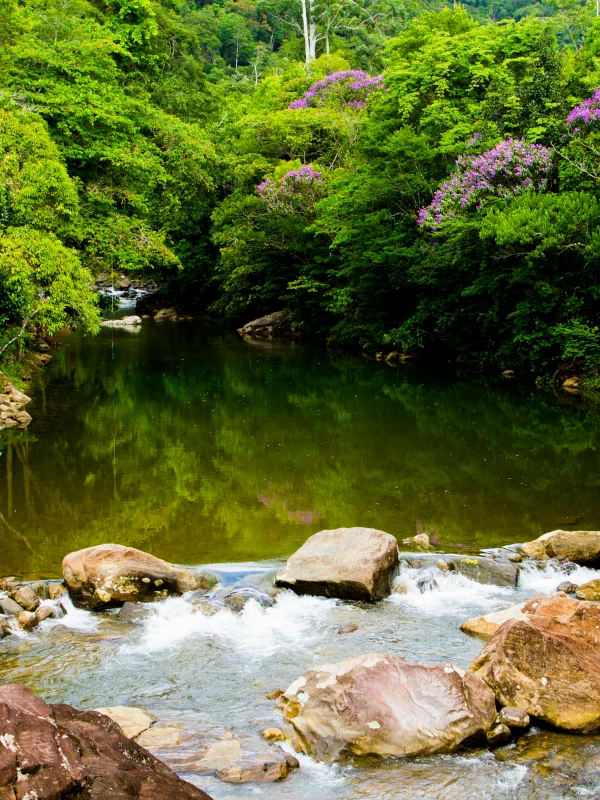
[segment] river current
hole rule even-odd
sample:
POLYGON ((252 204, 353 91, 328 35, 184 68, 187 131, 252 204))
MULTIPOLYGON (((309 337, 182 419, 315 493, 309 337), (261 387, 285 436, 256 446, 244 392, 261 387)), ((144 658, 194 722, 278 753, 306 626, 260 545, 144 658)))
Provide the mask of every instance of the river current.
MULTIPOLYGON (((65 333, 64 344, 35 387, 28 430, 0 431, 0 573, 30 578, 59 576, 62 555, 82 547, 109 541, 131 545, 178 563, 211 566, 223 587, 246 582, 256 585, 315 531, 339 526, 372 525, 403 539, 426 531, 439 552, 477 553, 480 549, 530 539, 558 527, 597 529, 600 516, 597 451, 600 415, 583 400, 542 394, 517 384, 462 380, 340 356, 304 346, 249 342, 192 323, 146 324, 138 333, 105 330, 94 340, 65 333)), ((407 590, 373 606, 280 593, 272 609, 248 603, 240 615, 227 608, 210 611, 186 596, 154 604, 141 622, 124 622, 113 613, 91 614, 71 608, 64 620, 47 622, 36 632, 0 642, 0 682, 23 682, 50 702, 68 702, 80 708, 121 705, 141 706, 162 721, 197 736, 222 726, 243 733, 281 725, 281 715, 266 693, 285 688, 311 666, 367 652, 386 652, 429 663, 447 660, 466 667, 484 644, 458 630, 462 620, 553 590, 566 577, 555 569, 523 571, 517 590, 477 584, 458 574, 438 573, 433 591, 420 592, 415 571, 404 565, 398 580, 407 590), (336 633, 346 621, 359 626, 353 634, 336 633)), ((234 786, 205 776, 181 773, 219 800, 247 797, 305 800, 518 798, 527 799, 600 797, 600 738, 562 736, 534 728, 517 742, 499 749, 407 761, 364 759, 329 767, 301 756, 301 767, 282 783, 234 786)), ((592 575, 581 567, 570 579, 581 583, 592 575)))

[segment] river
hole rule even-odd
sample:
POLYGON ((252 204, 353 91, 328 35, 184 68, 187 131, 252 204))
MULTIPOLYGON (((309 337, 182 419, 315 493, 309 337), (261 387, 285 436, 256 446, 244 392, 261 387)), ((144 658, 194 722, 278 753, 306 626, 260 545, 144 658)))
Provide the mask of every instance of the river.
MULTIPOLYGON (((531 539, 557 527, 597 529, 600 516, 597 447, 600 436, 600 415, 581 398, 557 397, 506 381, 466 380, 329 353, 306 345, 255 343, 194 323, 146 323, 139 332, 104 329, 96 339, 65 333, 64 344, 33 389, 32 422, 26 430, 0 431, 0 573, 30 578, 59 576, 61 559, 68 551, 103 542, 121 542, 181 564, 212 565, 224 585, 257 578, 280 564, 313 533, 324 528, 358 525, 377 527, 403 539, 426 531, 440 552, 477 553, 482 548, 531 539)), ((61 623, 45 622, 41 631, 0 642, 0 681, 23 682, 52 702, 65 701, 81 708, 136 704, 192 734, 223 726, 247 732, 280 725, 282 716, 264 694, 287 686, 311 666, 366 652, 386 652, 429 663, 447 660, 466 667, 483 645, 458 630, 462 620, 554 589, 564 576, 554 570, 524 571, 518 590, 479 585, 457 574, 439 575, 437 589, 421 594, 412 570, 404 567, 400 579, 409 591, 372 606, 281 593, 273 609, 249 604, 240 615, 225 608, 207 614, 187 597, 157 603, 143 623, 124 623, 113 615, 71 611, 61 623), (352 621, 359 627, 352 635, 337 635, 340 624, 352 621)), ((306 758, 284 783, 232 786, 207 777, 182 773, 220 800, 247 797, 325 800, 432 798, 575 798, 600 796, 600 743, 597 737, 570 737, 533 730, 517 742, 501 749, 401 762, 363 759, 339 766, 322 766, 306 758)), ((574 582, 583 582, 589 571, 580 568, 574 582)))

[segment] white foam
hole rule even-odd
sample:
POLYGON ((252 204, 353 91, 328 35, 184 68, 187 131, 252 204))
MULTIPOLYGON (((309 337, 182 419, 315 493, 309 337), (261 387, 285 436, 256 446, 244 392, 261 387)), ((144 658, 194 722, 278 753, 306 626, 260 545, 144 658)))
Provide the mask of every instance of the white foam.
POLYGON ((565 581, 569 581, 577 585, 600 578, 600 571, 586 567, 578 566, 572 571, 567 571, 561 564, 549 562, 546 566, 540 568, 530 562, 524 562, 521 567, 519 579, 519 590, 539 594, 554 594, 559 584, 565 581))
POLYGON ((136 643, 123 645, 122 651, 128 653, 150 653, 178 646, 190 637, 205 637, 225 641, 228 646, 237 648, 252 659, 263 659, 289 647, 310 649, 316 640, 328 631, 327 622, 336 605, 336 600, 305 596, 301 597, 291 592, 281 592, 272 608, 264 608, 251 599, 239 614, 225 607, 213 613, 195 605, 189 597, 173 597, 152 605, 152 616, 145 620, 141 640, 136 643))
POLYGON ((328 764, 316 761, 309 756, 296 752, 288 741, 284 741, 278 745, 286 752, 295 757, 298 761, 303 775, 317 782, 320 787, 329 788, 338 787, 347 783, 347 776, 354 768, 349 765, 343 766, 336 764, 328 764))
POLYGON ((66 612, 64 616, 58 619, 47 619, 41 626, 52 627, 57 625, 61 625, 70 629, 86 632, 92 632, 97 630, 101 618, 91 612, 75 607, 72 602, 69 596, 65 594, 60 599, 60 601, 44 601, 41 605, 49 605, 53 607, 60 603, 66 612))
POLYGON ((478 583, 455 571, 443 571, 435 567, 424 569, 413 568, 405 565, 401 569, 395 583, 395 587, 404 586, 408 591, 404 594, 394 592, 389 598, 389 602, 427 612, 433 612, 437 615, 451 615, 476 608, 484 610, 491 610, 501 605, 509 605, 516 592, 512 588, 478 583), (422 593, 417 585, 419 580, 432 577, 438 585, 422 593))

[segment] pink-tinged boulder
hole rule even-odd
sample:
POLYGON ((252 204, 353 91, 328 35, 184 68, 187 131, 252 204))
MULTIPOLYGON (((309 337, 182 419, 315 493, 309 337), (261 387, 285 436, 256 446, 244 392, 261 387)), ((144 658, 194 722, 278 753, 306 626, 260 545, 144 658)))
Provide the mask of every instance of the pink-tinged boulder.
POLYGON ((460 627, 464 632, 484 639, 488 639, 495 634, 502 624, 511 619, 520 618, 524 616, 522 612, 524 604, 523 603, 483 615, 475 618, 471 618, 465 621, 460 627))
POLYGON ((520 549, 526 555, 537 560, 545 560, 553 558, 562 558, 578 564, 588 564, 600 560, 600 531, 572 531, 556 530, 545 534, 537 539, 522 545, 520 549))
POLYGON ((11 684, 0 687, 0 797, 9 800, 57 800, 76 797, 81 800, 128 800, 133 797, 142 800, 211 800, 206 793, 179 778, 173 771, 143 748, 124 736, 117 723, 95 712, 82 712, 63 704, 48 705, 24 686, 11 684))
POLYGON ((64 579, 71 597, 76 605, 91 609, 119 606, 125 602, 158 600, 170 595, 179 595, 189 590, 208 589, 217 581, 211 575, 195 573, 189 569, 174 565, 136 549, 114 544, 104 544, 71 553, 64 558, 62 564, 64 579))
POLYGON ((547 598, 538 598, 523 606, 524 618, 506 621, 490 640, 472 664, 471 669, 489 685, 502 705, 522 708, 531 716, 564 730, 586 733, 600 730, 600 604, 571 599, 562 594, 547 598))
POLYGON ((400 657, 377 654, 369 654, 348 659, 340 663, 313 668, 291 685, 281 699, 280 704, 286 717, 296 730, 306 752, 318 760, 331 761, 346 755, 421 756, 453 751, 470 740, 484 740, 495 719, 496 707, 493 693, 477 675, 448 663, 427 665, 409 663, 400 657))
POLYGON ((276 576, 276 585, 294 590, 296 593, 358 600, 376 600, 390 595, 394 573, 398 565, 398 548, 396 539, 390 534, 371 528, 354 527, 322 531, 311 536, 299 550, 289 558, 287 564, 276 576))

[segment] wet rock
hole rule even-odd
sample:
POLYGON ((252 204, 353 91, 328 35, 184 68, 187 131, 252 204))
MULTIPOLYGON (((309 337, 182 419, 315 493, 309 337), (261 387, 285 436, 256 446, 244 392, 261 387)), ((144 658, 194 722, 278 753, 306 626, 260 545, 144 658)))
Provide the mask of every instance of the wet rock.
POLYGON ((238 329, 238 333, 245 338, 249 337, 254 338, 291 338, 299 335, 294 330, 292 326, 293 318, 284 312, 275 312, 259 318, 247 323, 242 327, 238 329))
POLYGON ((284 694, 283 690, 275 690, 265 695, 266 699, 270 700, 274 700, 279 698, 280 697, 284 694))
POLYGON ((501 705, 521 707, 531 716, 562 729, 585 733, 600 730, 600 605, 571 599, 564 595, 527 602, 523 608, 524 618, 511 620, 502 625, 471 665, 471 669, 489 684, 501 705))
POLYGON ((487 685, 473 673, 448 664, 425 665, 409 663, 400 657, 377 654, 368 654, 311 669, 288 688, 280 702, 286 718, 292 724, 302 741, 306 753, 321 761, 332 761, 346 755, 418 756, 453 751, 466 741, 477 737, 484 739, 496 716, 494 696, 487 685))
POLYGON ((507 557, 508 561, 514 563, 521 563, 523 560, 523 556, 519 553, 510 553, 507 557))
POLYGON ((34 612, 25 611, 21 611, 16 617, 17 622, 20 628, 25 631, 30 631, 34 629, 38 624, 38 620, 34 612))
POLYGON ((489 639, 495 634, 502 624, 509 620, 523 618, 523 608, 525 604, 521 603, 495 612, 491 612, 482 616, 466 620, 459 628, 466 633, 485 639, 489 639))
POLYGON ((428 550, 432 549, 431 546, 429 537, 426 533, 422 533, 404 540, 403 541, 404 544, 411 544, 421 549, 428 550))
POLYGON ((398 548, 395 538, 389 534, 375 529, 356 527, 322 531, 310 537, 306 542, 288 561, 285 567, 278 573, 276 581, 278 586, 293 589, 296 593, 361 600, 377 600, 390 594, 393 575, 398 563, 398 548))
POLYGON ((63 575, 73 602, 85 608, 94 609, 119 606, 128 601, 144 602, 163 598, 169 595, 178 595, 191 590, 208 590, 215 582, 212 576, 196 573, 189 569, 177 566, 135 549, 113 544, 105 544, 70 553, 63 559, 63 575))
POLYGON ((444 572, 449 571, 449 566, 447 562, 441 559, 439 559, 439 560, 435 562, 435 567, 441 571, 444 572))
POLYGON ((515 707, 503 707, 498 715, 498 722, 507 726, 512 729, 524 729, 530 726, 530 717, 524 709, 515 707))
POLYGON ((578 390, 580 383, 580 377, 570 377, 563 381, 562 385, 564 389, 571 390, 578 390))
POLYGON ((55 582, 48 582, 48 596, 50 600, 56 600, 62 597, 66 594, 66 589, 63 583, 55 582))
POLYGON ((174 308, 163 308, 158 311, 154 316, 154 321, 160 322, 169 321, 178 321, 182 319, 189 319, 189 317, 180 315, 178 311, 174 308))
POLYGON ((263 730, 261 734, 264 739, 269 742, 280 742, 285 741, 285 736, 282 730, 278 728, 268 728, 263 730))
POLYGON ((132 739, 137 737, 152 726, 155 719, 140 708, 123 706, 117 706, 93 709, 98 713, 102 714, 117 723, 125 736, 132 739))
POLYGON ((358 630, 358 626, 352 623, 345 623, 338 628, 337 633, 341 635, 345 634, 349 634, 354 632, 358 630))
POLYGON ((176 746, 180 745, 181 739, 181 729, 174 726, 155 726, 146 730, 135 738, 136 742, 152 752, 162 748, 176 746))
POLYGON ((575 591, 576 597, 581 600, 594 601, 600 600, 600 579, 596 579, 580 585, 575 591))
POLYGON ((590 564, 600 559, 600 531, 571 531, 557 530, 545 534, 533 541, 523 544, 520 548, 525 555, 538 560, 545 560, 553 558, 562 558, 577 564, 590 564))
POLYGON ((487 733, 487 741, 489 746, 493 748, 505 744, 511 740, 511 730, 507 725, 499 723, 493 726, 487 733))
POLYGON ((18 582, 15 577, 11 576, 12 577, 7 577, 0 579, 0 591, 9 591, 17 586, 18 582))
POLYGON ((458 572, 475 581, 483 584, 516 587, 518 580, 518 569, 514 563, 499 561, 491 558, 479 556, 454 556, 446 558, 449 568, 458 572))
POLYGON ((117 617, 119 621, 130 622, 140 622, 152 615, 152 609, 145 603, 125 602, 119 611, 117 617))
POLYGON ((35 613, 36 625, 40 624, 44 621, 50 618, 54 618, 54 610, 50 605, 39 606, 35 613))
POLYGON ((115 319, 107 320, 103 321, 102 325, 106 327, 132 327, 142 325, 142 318, 137 315, 130 315, 119 319, 115 319))
POLYGON ((9 597, 0 598, 0 612, 9 616, 13 616, 18 614, 24 610, 21 606, 9 597))
POLYGON ((8 596, 20 606, 27 611, 34 611, 40 606, 40 599, 33 588, 27 585, 21 585, 10 592, 8 596))
POLYGON ((569 581, 564 581, 558 585, 556 589, 557 592, 562 592, 566 594, 574 594, 577 590, 578 586, 569 581))
POLYGON ((253 600, 261 606, 265 608, 271 607, 275 604, 273 598, 266 593, 252 587, 243 587, 233 589, 226 594, 223 600, 224 604, 233 610, 238 612, 242 611, 248 601, 253 600))
POLYGON ((0 640, 12 634, 12 630, 10 626, 9 617, 4 616, 0 616, 0 640))
POLYGON ((16 797, 29 800, 55 800, 59 798, 77 798, 127 800, 132 797, 141 800, 211 800, 206 793, 179 778, 174 772, 144 749, 124 736, 117 725, 106 717, 94 712, 81 712, 67 705, 58 704, 50 705, 24 687, 12 684, 0 688, 0 797, 16 797))
POLYGON ((432 576, 427 576, 417 581, 417 587, 421 593, 424 593, 432 591, 438 588, 437 582, 432 576))

